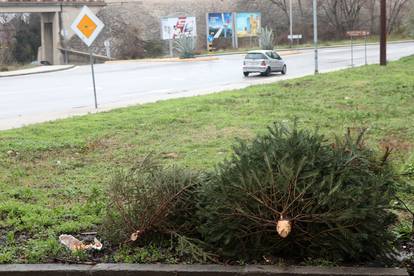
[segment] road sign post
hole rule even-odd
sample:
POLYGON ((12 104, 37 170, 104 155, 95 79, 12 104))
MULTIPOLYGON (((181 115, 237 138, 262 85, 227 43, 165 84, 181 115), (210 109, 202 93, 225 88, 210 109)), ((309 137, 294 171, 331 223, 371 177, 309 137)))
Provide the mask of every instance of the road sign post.
POLYGON ((367 52, 367 39, 368 35, 366 33, 365 38, 365 65, 368 65, 367 52))
POLYGON ((108 39, 104 41, 105 50, 106 52, 106 56, 109 58, 111 58, 111 43, 110 39, 108 39))
POLYGON ((89 49, 91 69, 92 78, 94 95, 94 99, 95 109, 97 109, 98 105, 95 80, 94 64, 94 60, 91 46, 97 37, 104 27, 103 22, 97 18, 95 14, 86 6, 84 6, 80 13, 72 24, 71 28, 80 39, 87 45, 89 49))
POLYGON ((350 37, 351 41, 351 67, 354 67, 354 55, 353 42, 353 38, 356 37, 364 37, 365 41, 365 65, 369 64, 368 63, 367 52, 367 38, 370 34, 370 32, 368 31, 349 31, 345 33, 347 34, 346 35, 350 37))
POLYGON ((94 66, 94 62, 93 57, 92 50, 93 49, 89 48, 90 56, 90 60, 92 76, 93 85, 94 97, 95 109, 99 108, 98 107, 97 97, 96 88, 95 79, 94 66))
POLYGON ((354 67, 354 59, 353 44, 353 36, 351 36, 351 67, 354 67))
POLYGON ((292 45, 293 46, 294 44, 295 39, 297 42, 297 46, 299 47, 300 40, 304 37, 303 36, 302 34, 296 34, 294 35, 288 35, 288 40, 292 42, 291 46, 292 45))

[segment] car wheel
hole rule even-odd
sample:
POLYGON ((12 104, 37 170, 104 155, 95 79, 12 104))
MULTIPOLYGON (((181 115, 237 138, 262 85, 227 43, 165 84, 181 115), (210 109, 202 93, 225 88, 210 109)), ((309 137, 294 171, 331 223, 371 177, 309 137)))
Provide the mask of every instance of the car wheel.
POLYGON ((288 66, 284 65, 282 71, 281 72, 284 76, 287 72, 287 67, 288 66))
POLYGON ((243 72, 243 74, 246 78, 247 77, 249 76, 249 72, 243 72))
POLYGON ((271 73, 271 69, 269 66, 266 71, 265 71, 263 75, 265 76, 269 76, 271 73))

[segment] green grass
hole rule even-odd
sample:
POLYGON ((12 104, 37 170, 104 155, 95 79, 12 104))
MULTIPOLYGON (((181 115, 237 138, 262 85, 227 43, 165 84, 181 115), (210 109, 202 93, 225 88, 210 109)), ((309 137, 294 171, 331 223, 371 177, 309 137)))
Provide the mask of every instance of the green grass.
MULTIPOLYGON (((110 257, 77 255, 72 256, 57 243, 58 236, 63 233, 72 234, 96 230, 102 218, 106 197, 106 185, 113 169, 132 166, 135 161, 150 153, 160 154, 166 162, 174 162, 196 169, 210 169, 229 154, 236 138, 248 139, 261 132, 273 121, 292 121, 298 117, 300 126, 312 128, 317 126, 329 137, 344 133, 347 128, 368 128, 368 144, 379 149, 389 146, 396 148, 393 157, 397 165, 408 171, 413 170, 414 156, 414 56, 391 63, 386 68, 375 65, 336 72, 205 96, 166 101, 26 127, 20 129, 0 132, 0 263, 25 263, 48 262, 57 259, 115 261, 157 261, 174 262, 174 257, 167 252, 161 256, 152 248, 135 250, 132 257, 130 249, 121 248, 118 252, 104 251, 110 257)), ((406 195, 406 199, 414 202, 412 196, 406 195)))

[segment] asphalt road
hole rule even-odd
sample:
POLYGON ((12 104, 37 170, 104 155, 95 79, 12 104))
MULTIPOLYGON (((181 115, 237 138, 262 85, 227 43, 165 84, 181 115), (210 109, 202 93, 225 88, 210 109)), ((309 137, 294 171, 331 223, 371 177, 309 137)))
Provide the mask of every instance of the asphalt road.
MULTIPOLYGON (((285 77, 277 73, 269 77, 255 76, 244 78, 242 74, 242 67, 243 55, 236 55, 220 56, 218 60, 194 62, 136 62, 95 65, 98 100, 101 110, 133 104, 152 102, 166 99, 198 95, 216 92, 224 90, 242 88, 253 84, 266 83, 313 74, 314 68, 314 56, 312 50, 303 50, 294 55, 282 56, 286 61, 288 66, 288 73, 285 77)), ((93 112, 94 108, 93 91, 90 70, 90 66, 80 66, 67 71, 35 75, 0 78, 0 129, 5 129, 17 127, 27 124, 93 112)), ((349 47, 320 49, 320 72, 324 72, 346 68, 351 66, 351 55, 349 47)), ((414 54, 414 42, 408 43, 392 44, 388 45, 388 60, 396 60, 402 57, 414 54)), ((365 65, 364 47, 359 46, 354 49, 354 62, 355 66, 365 65)), ((368 49, 368 63, 378 63, 379 57, 379 46, 371 45, 368 49)))

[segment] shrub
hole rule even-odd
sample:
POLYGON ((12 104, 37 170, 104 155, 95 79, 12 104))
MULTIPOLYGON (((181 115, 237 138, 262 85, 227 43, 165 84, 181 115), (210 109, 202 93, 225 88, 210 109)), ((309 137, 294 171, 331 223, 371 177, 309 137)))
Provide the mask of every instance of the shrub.
POLYGON ((0 45, 0 65, 3 65, 0 67, 0 71, 8 71, 8 69, 6 65, 10 65, 10 64, 14 63, 13 50, 12 46, 10 43, 10 47, 3 47, 3 49, 0 45))
POLYGON ((123 59, 139 59, 145 57, 144 42, 139 36, 140 31, 136 28, 131 26, 125 25, 125 27, 122 32, 122 33, 118 35, 115 45, 118 45, 114 47, 116 50, 114 55, 123 59))
POLYGON ((158 40, 149 40, 144 43, 144 49, 146 58, 147 57, 159 57, 163 55, 164 51, 162 41, 158 40))
POLYGON ((33 61, 37 59, 37 53, 41 42, 40 35, 40 17, 35 14, 31 14, 28 20, 23 19, 23 17, 16 19, 17 23, 17 31, 14 37, 15 43, 13 50, 14 59, 19 63, 28 63, 33 61))
POLYGON ((266 27, 267 28, 261 28, 261 32, 259 38, 260 45, 263 51, 264 50, 273 50, 274 48, 274 35, 273 30, 266 27))
POLYGON ((218 254, 235 259, 260 260, 265 255, 304 259, 308 257, 339 261, 372 259, 381 256, 385 256, 393 250, 390 241, 394 238, 388 229, 395 221, 395 216, 390 210, 390 202, 395 193, 394 169, 387 163, 388 151, 382 158, 364 145, 362 134, 355 138, 349 133, 342 139, 337 138, 334 144, 327 143, 323 136, 315 132, 297 129, 296 124, 292 129, 280 124, 275 124, 267 134, 258 137, 251 143, 242 142, 234 148, 234 152, 231 158, 219 165, 216 172, 210 175, 209 181, 200 191, 200 207, 198 213, 202 223, 199 229, 205 240, 218 254))
POLYGON ((407 29, 409 30, 408 33, 411 37, 414 37, 414 9, 411 9, 410 15, 408 21, 408 27, 407 29))
POLYGON ((182 35, 174 41, 174 49, 179 53, 179 57, 182 58, 192 58, 196 55, 194 54, 195 48, 195 39, 192 37, 184 35, 182 35))
POLYGON ((194 231, 192 220, 192 215, 194 212, 195 204, 193 199, 195 188, 197 184, 197 174, 175 167, 164 167, 158 164, 151 159, 147 158, 132 169, 118 171, 112 178, 109 191, 110 201, 107 210, 107 214, 102 227, 105 238, 116 243, 120 243, 128 241, 135 241, 139 242, 158 235, 174 236, 184 236, 194 231))

